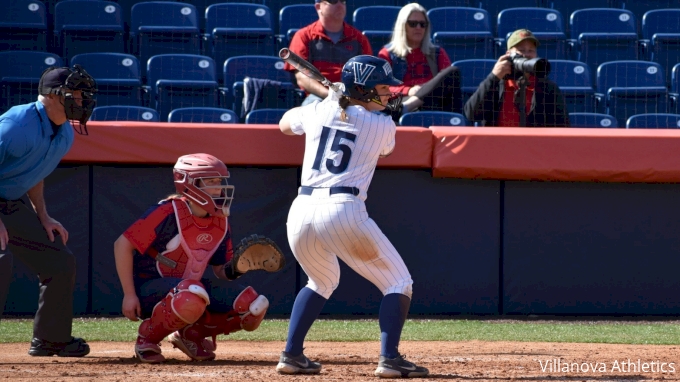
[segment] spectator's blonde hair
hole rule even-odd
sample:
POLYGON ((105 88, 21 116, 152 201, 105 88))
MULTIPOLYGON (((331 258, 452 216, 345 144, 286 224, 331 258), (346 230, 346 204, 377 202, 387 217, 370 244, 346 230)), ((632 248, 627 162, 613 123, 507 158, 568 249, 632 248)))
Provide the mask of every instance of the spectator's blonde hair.
POLYGON ((389 46, 388 45, 387 50, 402 58, 411 53, 412 49, 408 46, 406 30, 406 24, 409 17, 413 12, 421 12, 424 16, 428 24, 420 47, 422 52, 427 55, 435 53, 433 44, 431 40, 431 24, 425 8, 417 3, 411 3, 403 6, 397 17, 389 46))

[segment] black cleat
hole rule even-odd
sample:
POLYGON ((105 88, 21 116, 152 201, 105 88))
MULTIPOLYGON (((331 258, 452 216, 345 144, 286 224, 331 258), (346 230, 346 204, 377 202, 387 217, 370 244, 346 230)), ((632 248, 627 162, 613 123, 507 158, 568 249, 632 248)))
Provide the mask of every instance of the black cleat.
POLYGON ((32 339, 30 348, 28 354, 32 356, 52 356, 56 355, 62 357, 81 357, 90 353, 90 349, 89 346, 84 339, 73 337, 69 342, 52 342, 35 338, 32 339))
POLYGON ((284 351, 281 354, 280 360, 276 368, 277 372, 281 374, 316 374, 320 373, 322 366, 320 363, 311 361, 303 354, 294 357, 284 351))
POLYGON ((411 362, 407 361, 403 355, 398 355, 397 357, 392 359, 382 356, 380 357, 378 366, 374 374, 378 377, 385 378, 399 378, 422 377, 427 377, 430 371, 426 368, 418 366, 411 362))

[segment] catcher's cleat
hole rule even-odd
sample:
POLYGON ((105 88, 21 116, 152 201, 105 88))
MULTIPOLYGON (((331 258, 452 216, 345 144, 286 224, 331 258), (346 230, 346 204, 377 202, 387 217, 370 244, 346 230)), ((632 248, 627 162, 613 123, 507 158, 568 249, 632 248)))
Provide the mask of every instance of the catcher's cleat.
POLYGON ((281 374, 316 374, 320 373, 322 366, 320 363, 311 361, 303 354, 294 357, 284 351, 280 355, 280 360, 276 368, 277 372, 281 374))
POLYGON ((135 355, 141 362, 146 363, 153 363, 151 364, 161 363, 165 361, 165 357, 161 354, 161 350, 159 345, 151 342, 144 338, 145 337, 138 336, 135 346, 135 355))
POLYGON ((168 337, 168 341, 176 348, 180 350, 193 360, 198 361, 205 361, 214 360, 216 356, 214 352, 214 347, 211 341, 204 338, 200 339, 200 341, 196 342, 182 335, 180 332, 184 332, 184 330, 174 332, 168 337))
POLYGON ((429 370, 426 368, 418 366, 411 362, 407 361, 403 355, 399 355, 392 359, 380 355, 379 363, 374 375, 383 378, 400 378, 421 377, 425 377, 429 374, 429 370))
POLYGON ((282 269, 285 264, 285 259, 280 248, 273 240, 261 235, 253 234, 241 240, 234 251, 234 254, 231 262, 234 272, 243 273, 254 270, 264 270, 268 272, 276 272, 282 269))
POLYGON ((31 346, 28 352, 29 355, 34 356, 52 356, 56 355, 62 357, 81 357, 90 353, 90 348, 84 339, 73 337, 69 342, 54 342, 33 338, 31 342, 31 346))

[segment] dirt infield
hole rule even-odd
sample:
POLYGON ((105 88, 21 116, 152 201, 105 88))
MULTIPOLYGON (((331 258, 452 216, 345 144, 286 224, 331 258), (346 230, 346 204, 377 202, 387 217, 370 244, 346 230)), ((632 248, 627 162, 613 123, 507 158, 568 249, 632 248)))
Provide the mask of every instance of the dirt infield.
MULTIPOLYGON (((258 342, 218 341, 217 360, 209 362, 193 362, 166 342, 161 345, 168 362, 161 365, 142 365, 133 358, 132 343, 101 342, 91 343, 91 352, 86 358, 31 357, 27 355, 28 344, 0 344, 0 380, 61 381, 163 381, 167 382, 203 380, 226 381, 376 381, 373 372, 376 366, 379 343, 308 342, 305 353, 311 358, 322 362, 323 370, 320 376, 282 376, 277 374, 274 368, 284 344, 280 342, 258 342)), ((498 380, 539 381, 627 381, 680 380, 680 346, 505 342, 472 342, 402 342, 400 349, 410 359, 430 369, 431 373, 429 380, 475 381, 498 380)))

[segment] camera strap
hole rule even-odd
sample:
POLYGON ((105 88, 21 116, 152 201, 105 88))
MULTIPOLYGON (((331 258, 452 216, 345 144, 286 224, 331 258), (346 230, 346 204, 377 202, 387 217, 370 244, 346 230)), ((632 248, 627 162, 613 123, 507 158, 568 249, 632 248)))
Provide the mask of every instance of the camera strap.
POLYGON ((521 77, 517 82, 518 87, 516 101, 516 106, 518 107, 519 115, 519 127, 526 127, 526 115, 527 117, 526 108, 526 90, 528 83, 527 79, 525 77, 521 77))

